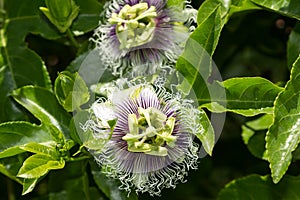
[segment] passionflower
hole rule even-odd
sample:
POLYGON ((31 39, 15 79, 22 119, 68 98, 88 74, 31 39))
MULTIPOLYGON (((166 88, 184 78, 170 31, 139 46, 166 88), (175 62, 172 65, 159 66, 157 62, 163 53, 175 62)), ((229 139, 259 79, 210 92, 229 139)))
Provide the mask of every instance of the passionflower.
POLYGON ((95 35, 94 40, 100 52, 100 56, 107 67, 110 68, 115 75, 121 75, 129 68, 133 68, 133 72, 137 72, 141 75, 142 72, 156 72, 155 66, 164 66, 175 61, 183 49, 185 42, 193 28, 191 24, 194 19, 197 11, 193 9, 186 3, 185 8, 180 6, 168 6, 167 0, 113 0, 105 5, 104 18, 104 22, 100 22, 100 26, 95 31, 95 35))
POLYGON ((143 192, 148 192, 152 195, 159 195, 162 188, 174 188, 179 181, 183 182, 188 170, 197 168, 198 150, 198 145, 193 142, 194 131, 198 130, 197 117, 197 109, 194 109, 190 102, 185 100, 181 100, 179 96, 167 91, 164 87, 147 84, 139 84, 126 89, 117 90, 110 95, 106 101, 96 101, 93 105, 90 111, 92 116, 84 126, 85 130, 90 129, 96 135, 94 138, 109 138, 101 149, 89 149, 95 159, 102 167, 107 176, 120 180, 122 183, 121 189, 125 189, 129 192, 133 189, 136 193, 143 192))

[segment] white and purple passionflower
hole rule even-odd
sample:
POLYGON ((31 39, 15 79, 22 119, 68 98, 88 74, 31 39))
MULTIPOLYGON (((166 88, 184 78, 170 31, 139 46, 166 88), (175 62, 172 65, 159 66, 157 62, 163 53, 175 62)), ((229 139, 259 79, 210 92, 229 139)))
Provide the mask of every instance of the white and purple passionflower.
POLYGON ((132 68, 138 68, 133 71, 144 72, 152 72, 157 69, 152 66, 163 66, 174 62, 182 51, 185 42, 193 28, 191 24, 195 19, 197 11, 192 8, 187 2, 184 8, 173 6, 168 6, 167 0, 113 0, 106 4, 104 14, 104 21, 95 31, 95 35, 94 40, 100 52, 101 57, 106 66, 112 70, 115 75, 122 75, 125 69, 132 68))
POLYGON ((104 169, 107 176, 120 180, 122 184, 121 188, 129 192, 134 188, 135 192, 148 192, 152 195, 159 195, 162 188, 174 188, 179 181, 183 182, 188 170, 197 168, 198 150, 198 145, 193 142, 193 136, 198 129, 198 110, 194 108, 189 101, 181 100, 178 96, 172 94, 162 87, 153 86, 148 84, 140 84, 127 89, 118 91, 113 94, 105 101, 96 101, 91 108, 91 113, 95 118, 90 119, 85 125, 85 130, 92 130, 96 138, 109 138, 104 146, 97 150, 89 149, 96 160, 104 169), (115 119, 115 123, 106 123, 111 121, 115 119))

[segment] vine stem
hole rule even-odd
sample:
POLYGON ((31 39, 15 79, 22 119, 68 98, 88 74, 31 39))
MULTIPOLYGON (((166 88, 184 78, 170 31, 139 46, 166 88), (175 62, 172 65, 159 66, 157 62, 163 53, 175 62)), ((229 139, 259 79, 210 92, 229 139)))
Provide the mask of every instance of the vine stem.
POLYGON ((68 37, 70 40, 72 45, 78 49, 79 47, 79 45, 74 36, 70 29, 67 29, 67 33, 66 31, 68 37))
POLYGON ((7 178, 7 188, 8 196, 8 200, 16 200, 14 193, 13 183, 12 180, 11 180, 7 178))
POLYGON ((67 161, 71 162, 75 162, 83 160, 89 159, 92 157, 90 156, 84 156, 76 158, 71 158, 67 161))

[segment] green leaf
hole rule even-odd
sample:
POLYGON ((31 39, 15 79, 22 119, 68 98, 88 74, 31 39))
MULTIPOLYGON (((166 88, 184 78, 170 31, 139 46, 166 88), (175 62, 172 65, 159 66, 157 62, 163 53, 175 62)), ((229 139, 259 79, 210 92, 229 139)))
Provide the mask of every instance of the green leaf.
POLYGON ((25 178, 23 181, 22 185, 23 184, 22 196, 23 195, 25 195, 31 192, 32 192, 32 191, 35 187, 38 182, 39 179, 38 178, 28 179, 25 178))
POLYGON ((29 111, 46 126, 53 130, 50 130, 53 135, 56 139, 60 141, 63 136, 56 135, 63 131, 66 138, 69 138, 69 125, 71 117, 70 114, 65 111, 58 102, 53 93, 45 89, 38 87, 30 86, 26 86, 13 91, 12 95, 15 100, 23 106, 29 111))
POLYGON ((48 173, 51 170, 57 169, 61 169, 63 168, 65 164, 64 160, 57 160, 53 158, 50 156, 39 154, 34 154, 25 160, 22 166, 19 171, 17 176, 22 178, 29 179, 33 179, 41 177, 48 173))
POLYGON ((28 143, 22 146, 20 146, 20 149, 33 153, 49 156, 51 156, 53 158, 59 158, 59 153, 53 144, 51 146, 51 143, 44 144, 40 144, 32 142, 33 143, 28 143))
MULTIPOLYGON (((33 9, 40 1, 35 1, 25 0, 21 2, 14 0, 5 3, 5 8, 7 16, 5 27, 3 31, 3 37, 1 37, 1 53, 7 66, 5 68, 5 77, 6 88, 2 90, 7 94, 15 88, 30 84, 37 85, 51 89, 50 79, 47 71, 40 57, 34 52, 27 48, 25 41, 26 36, 29 32, 33 32, 42 34, 42 32, 45 34, 55 38, 57 35, 51 29, 47 28, 47 24, 42 22, 36 15, 33 9)), ((19 116, 21 114, 13 104, 9 98, 5 98, 6 104, 4 104, 9 106, 5 110, 13 108, 12 110, 19 116)), ((9 113, 5 121, 16 119, 13 113, 9 113)))
POLYGON ((300 5, 298 1, 296 0, 250 0, 253 2, 263 7, 270 9, 274 11, 292 18, 300 19, 300 5))
POLYGON ((14 180, 20 183, 21 185, 22 183, 22 181, 18 179, 8 171, 4 165, 0 163, 0 173, 4 174, 5 175, 12 180, 14 180))
POLYGON ((272 124, 273 122, 273 115, 269 114, 267 114, 262 116, 257 119, 246 122, 246 124, 242 126, 242 137, 244 142, 247 146, 248 150, 255 156, 261 159, 266 160, 267 160, 265 153, 266 149, 265 147, 266 143, 265 141, 266 131, 272 124))
POLYGON ((220 84, 226 89, 226 100, 215 100, 217 101, 210 104, 201 105, 205 107, 214 112, 225 112, 225 111, 237 113, 246 116, 253 116, 259 114, 265 113, 272 114, 275 99, 282 90, 282 88, 274 84, 266 79, 259 77, 247 77, 243 78, 234 78, 226 80, 220 84))
POLYGON ((266 132, 256 132, 246 126, 242 126, 242 135, 244 142, 247 146, 248 150, 256 157, 265 160, 267 160, 265 154, 266 149, 265 148, 265 144, 266 144, 265 140, 266 132))
POLYGON ((244 11, 261 9, 261 7, 248 0, 234 0, 230 1, 224 0, 205 0, 201 6, 201 12, 199 8, 199 10, 197 19, 197 23, 200 24, 207 19, 212 12, 213 12, 214 8, 220 6, 221 15, 223 24, 227 22, 231 16, 235 13, 244 11))
MULTIPOLYGON (((38 34, 48 39, 57 39, 65 35, 60 34, 52 24, 47 23, 47 20, 39 10, 39 7, 45 6, 44 1, 40 1, 22 0, 22 2, 15 0, 11 0, 5 4, 5 9, 10 20, 11 21, 16 21, 17 27, 13 30, 19 30, 20 34, 26 34, 31 33, 38 34), (23 23, 24 29, 20 29, 23 23)), ((76 35, 80 35, 91 31, 99 25, 100 15, 103 9, 103 5, 96 0, 87 0, 83 1, 79 0, 75 0, 76 5, 80 6, 80 12, 78 16, 72 24, 71 29, 76 35)), ((22 38, 16 38, 16 39, 24 41, 22 38)))
POLYGON ((91 163, 92 171, 92 173, 94 180, 96 183, 99 189, 111 200, 137 200, 138 198, 136 194, 137 193, 132 192, 129 194, 129 198, 127 192, 123 190, 120 190, 119 187, 121 184, 118 180, 109 178, 102 172, 101 173, 101 168, 98 167, 95 163, 91 163))
MULTIPOLYGON (((234 113, 248 117, 257 116, 255 115, 264 114, 272 114, 273 112, 273 107, 269 107, 258 109, 251 109, 253 108, 247 109, 232 109, 226 108, 226 107, 221 105, 216 102, 211 102, 213 103, 207 103, 200 106, 202 108, 207 108, 209 111, 217 113, 228 112, 230 112, 234 113)), ((216 101, 218 101, 217 98, 216 101)), ((219 102, 221 102, 220 100, 219 102)), ((225 100, 224 102, 226 102, 225 100)))
POLYGON ((248 0, 233 0, 231 3, 228 15, 228 19, 229 18, 235 13, 244 11, 255 10, 262 9, 262 8, 252 2, 248 0))
MULTIPOLYGON (((208 14, 207 12, 207 17, 200 23, 196 29, 191 35, 187 42, 183 53, 178 59, 176 64, 176 68, 184 77, 184 81, 178 88, 187 94, 193 89, 199 101, 199 104, 206 103, 210 100, 210 96, 208 88, 208 84, 207 79, 211 75, 212 67, 212 61, 211 57, 215 49, 218 42, 221 30, 223 26, 223 22, 221 16, 221 7, 220 3, 214 6, 208 14)), ((201 6, 198 12, 202 12, 205 7, 201 6)))
POLYGON ((52 137, 45 127, 35 125, 30 123, 24 122, 9 122, 1 124, 0 125, 0 158, 8 157, 16 155, 24 152, 25 151, 19 147, 33 142, 38 143, 49 143, 53 142, 53 138, 52 137))
POLYGON ((200 140, 205 151, 210 155, 212 155, 213 148, 215 144, 215 136, 214 131, 209 119, 206 114, 201 108, 199 114, 200 115, 198 119, 199 119, 198 123, 201 125, 201 129, 196 133, 196 137, 200 140))
POLYGON ((19 170, 22 165, 22 164, 26 158, 27 155, 25 154, 20 154, 18 155, 13 157, 5 158, 0 159, 0 173, 1 173, 20 184, 23 184, 22 180, 16 176, 19 170))
POLYGON ((295 63, 294 63, 291 74, 291 79, 287 84, 284 91, 279 95, 275 102, 274 117, 274 124, 270 127, 266 137, 266 146, 267 150, 266 154, 269 162, 273 179, 275 183, 279 182, 279 181, 285 173, 292 160, 292 153, 297 147, 299 143, 300 139, 300 75, 300 59, 299 57, 295 63))
POLYGON ((273 107, 274 100, 277 96, 283 89, 279 87, 267 80, 259 77, 247 77, 245 78, 235 78, 229 79, 223 82, 223 85, 226 90, 226 103, 227 108, 232 109, 259 109, 269 107, 273 107))
POLYGON ((217 87, 213 81, 220 80, 221 77, 212 76, 212 66, 214 65, 212 57, 218 43, 221 32, 225 23, 226 23, 229 6, 228 1, 208 0, 203 3, 199 9, 197 19, 198 26, 187 41, 184 51, 177 61, 176 68, 184 78, 184 79, 178 89, 182 91, 186 94, 194 95, 195 94, 199 105, 214 101, 214 99, 225 99, 225 93, 223 88, 217 87), (207 80, 212 80, 212 84, 207 80), (193 90, 191 94, 191 90, 193 90))
POLYGON ((300 24, 299 21, 293 29, 290 35, 289 34, 289 39, 287 45, 287 57, 288 67, 291 68, 292 68, 293 63, 295 62, 298 57, 300 53, 300 24))
POLYGON ((206 22, 216 10, 216 9, 220 9, 220 17, 224 19, 228 11, 229 7, 230 4, 224 0, 207 0, 202 3, 198 11, 197 20, 197 24, 200 25, 203 23, 207 23, 206 22))
POLYGON ((269 114, 266 114, 259 118, 251 121, 246 122, 247 127, 249 127, 253 130, 257 131, 261 130, 265 130, 269 128, 273 123, 273 115, 269 114))
POLYGON ((48 24, 43 21, 37 13, 39 7, 44 2, 40 1, 23 0, 25 1, 12 0, 5 4, 5 9, 7 14, 6 27, 5 25, 4 35, 6 40, 2 50, 3 55, 11 73, 15 88, 27 85, 36 85, 50 89, 51 89, 51 83, 46 69, 40 57, 33 51, 27 48, 25 41, 27 34, 32 33, 39 34, 45 37, 55 39, 59 38, 57 31, 52 29, 48 24))
POLYGON ((198 15, 197 19, 198 25, 196 29, 189 38, 194 40, 198 43, 207 51, 209 55, 213 55, 214 52, 219 40, 220 34, 225 22, 224 19, 224 11, 221 3, 215 3, 213 2, 218 2, 214 0, 210 1, 208 1, 201 5, 201 6, 198 11, 198 15), (209 4, 210 5, 208 8, 205 6, 209 4), (200 16, 204 15, 204 17, 200 16))
POLYGON ((11 101, 9 97, 10 93, 15 87, 14 82, 12 78, 12 75, 7 66, 3 66, 1 67, 0 68, 0 111, 1 109, 0 116, 0 122, 3 122, 11 120, 19 120, 23 119, 23 114, 20 110, 20 109, 16 107, 15 102, 11 101))
POLYGON ((285 177, 280 183, 274 184, 269 176, 250 175, 250 176, 235 180, 226 185, 226 186, 220 193, 218 197, 219 200, 241 200, 239 199, 248 200, 258 199, 271 200, 282 200, 280 199, 289 200, 294 200, 300 198, 300 189, 299 191, 300 183, 300 176, 295 177, 289 176, 285 177))
MULTIPOLYGON (((1 78, 0 79, 0 91, 2 102, 0 100, 0 107, 5 106, 0 115, 0 122, 3 121, 21 119, 21 113, 6 96, 12 90, 27 85, 35 85, 51 89, 51 84, 49 76, 41 58, 34 52, 28 48, 25 39, 28 34, 32 33, 50 39, 58 39, 65 36, 59 33, 54 26, 52 26, 38 9, 40 7, 45 5, 43 0, 21 0, 10 0, 4 3, 6 14, 5 28, 3 32, 3 37, 1 37, 1 53, 7 66, 3 72, 1 68, 0 72, 5 74, 5 86, 2 87, 1 78), (3 116, 1 115, 7 112, 7 115, 3 116)), ((76 0, 76 4, 80 6, 80 13, 72 25, 71 29, 75 35, 81 35, 94 29, 98 26, 102 7, 100 3, 96 0, 86 0, 84 1, 76 0)))
POLYGON ((72 32, 76 35, 81 35, 82 33, 86 33, 94 30, 99 24, 100 18, 100 13, 101 15, 103 9, 103 5, 97 0, 84 0, 86 1, 78 0, 74 0, 77 6, 78 5, 80 9, 80 11, 78 17, 74 20, 72 25, 71 28, 72 32))
POLYGON ((244 142, 246 145, 248 144, 250 139, 255 135, 255 131, 248 127, 244 125, 242 127, 242 138, 244 142))
MULTIPOLYGON (((51 89, 51 85, 49 76, 43 63, 41 59, 37 54, 25 47, 25 43, 17 43, 17 41, 10 41, 16 38, 23 37, 18 34, 14 33, 20 29, 14 30, 9 30, 17 28, 16 24, 13 24, 13 20, 7 27, 6 31, 7 37, 6 35, 7 41, 7 46, 4 47, 4 53, 6 60, 7 64, 12 75, 13 80, 15 88, 20 87, 26 85, 36 85, 50 89, 51 89), (12 39, 10 37, 10 36, 16 36, 12 39)), ((27 26, 31 26, 28 23, 27 26)), ((23 27, 19 28, 22 29, 23 27)), ((24 37, 25 40, 25 34, 24 37)))

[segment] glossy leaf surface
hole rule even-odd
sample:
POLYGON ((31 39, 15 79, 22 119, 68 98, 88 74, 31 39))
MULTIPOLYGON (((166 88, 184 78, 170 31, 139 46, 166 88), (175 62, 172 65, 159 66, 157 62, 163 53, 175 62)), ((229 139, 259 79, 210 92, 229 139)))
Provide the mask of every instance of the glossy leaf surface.
POLYGON ((19 147, 33 142, 40 143, 48 143, 53 141, 53 138, 45 128, 46 127, 39 126, 26 122, 8 122, 6 123, 0 124, 0 158, 8 157, 16 155, 25 152, 19 147))
POLYGON ((297 147, 300 141, 300 60, 299 57, 295 63, 294 63, 291 74, 291 80, 287 84, 284 91, 279 95, 275 102, 274 119, 274 123, 269 129, 266 138, 267 157, 269 161, 273 179, 275 183, 279 182, 287 170, 291 162, 292 158, 292 153, 297 147))
POLYGON ((288 176, 282 180, 283 181, 275 185, 272 181, 271 177, 267 176, 252 175, 235 180, 229 183, 221 192, 218 199, 221 200, 236 200, 240 199, 247 200, 254 199, 277 200, 283 199, 287 200, 291 200, 300 198, 300 194, 299 189, 300 181, 299 177, 288 176))
POLYGON ((49 172, 50 170, 59 169, 63 168, 65 163, 63 160, 57 160, 49 156, 44 155, 40 154, 34 154, 25 160, 22 166, 19 171, 17 176, 23 178, 28 179, 32 179, 39 178, 43 176, 49 172))
POLYGON ((48 127, 55 127, 51 132, 57 140, 61 140, 63 136, 56 135, 61 131, 68 137, 67 133, 68 135, 69 130, 68 129, 71 117, 61 106, 57 101, 53 93, 45 89, 39 87, 29 86, 24 87, 13 91, 12 95, 17 102, 19 103, 32 113, 36 118, 40 120, 42 124, 46 125, 48 127))
POLYGON ((203 106, 209 109, 214 112, 225 112, 227 111, 232 112, 246 116, 252 116, 263 113, 273 113, 273 108, 274 102, 277 96, 283 89, 272 83, 266 79, 258 77, 246 77, 242 78, 234 78, 226 80, 220 84, 225 88, 226 94, 226 100, 216 101, 211 104, 207 104, 203 106))

